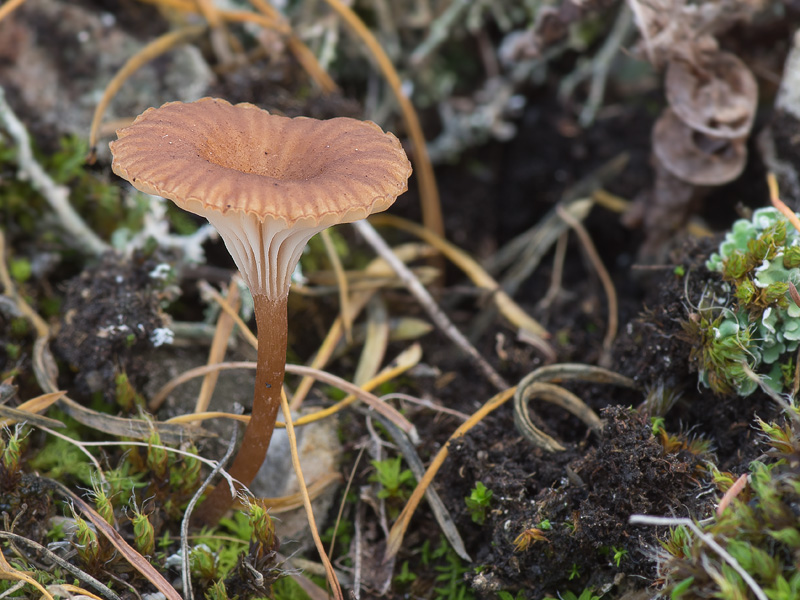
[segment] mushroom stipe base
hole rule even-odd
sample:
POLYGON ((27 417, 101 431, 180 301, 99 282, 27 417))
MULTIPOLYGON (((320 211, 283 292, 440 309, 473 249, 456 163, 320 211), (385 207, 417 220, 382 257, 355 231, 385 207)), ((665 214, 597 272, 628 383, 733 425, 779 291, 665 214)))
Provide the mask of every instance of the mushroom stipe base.
MULTIPOLYGON (((252 482, 265 459, 280 408, 280 396, 284 379, 288 329, 287 314, 288 295, 276 300, 264 295, 253 295, 258 338, 257 370, 251 419, 245 431, 241 445, 232 465, 228 471, 233 478, 246 486, 252 482)), ((195 517, 197 521, 208 524, 215 524, 232 505, 233 501, 228 484, 219 483, 199 508, 195 517)))

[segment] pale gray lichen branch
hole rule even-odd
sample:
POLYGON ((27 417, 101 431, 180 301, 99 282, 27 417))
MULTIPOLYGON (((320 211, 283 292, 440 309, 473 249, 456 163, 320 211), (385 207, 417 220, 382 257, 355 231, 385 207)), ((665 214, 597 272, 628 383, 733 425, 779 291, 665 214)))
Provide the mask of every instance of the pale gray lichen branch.
POLYGON ((635 514, 630 516, 629 521, 632 524, 675 527, 682 526, 689 528, 695 535, 714 551, 740 575, 759 600, 768 600, 767 596, 750 574, 743 568, 734 557, 709 534, 705 532, 690 519, 686 518, 661 517, 635 514))
POLYGON ((33 156, 29 135, 26 128, 6 101, 4 89, 0 86, 0 128, 4 129, 16 143, 17 153, 18 176, 20 180, 28 181, 34 189, 42 195, 59 217, 61 226, 69 235, 65 240, 71 246, 79 250, 90 254, 99 255, 110 249, 109 245, 97 236, 73 208, 69 201, 69 188, 55 183, 33 156))
POLYGON ((143 249, 150 239, 154 240, 160 248, 175 249, 180 251, 185 262, 196 264, 205 263, 205 254, 202 246, 206 241, 217 236, 217 232, 210 224, 206 223, 191 234, 183 235, 170 233, 166 201, 162 197, 143 194, 147 198, 148 204, 143 217, 142 227, 140 231, 133 233, 126 229, 118 229, 112 236, 113 246, 126 255, 130 255, 134 250, 143 249))

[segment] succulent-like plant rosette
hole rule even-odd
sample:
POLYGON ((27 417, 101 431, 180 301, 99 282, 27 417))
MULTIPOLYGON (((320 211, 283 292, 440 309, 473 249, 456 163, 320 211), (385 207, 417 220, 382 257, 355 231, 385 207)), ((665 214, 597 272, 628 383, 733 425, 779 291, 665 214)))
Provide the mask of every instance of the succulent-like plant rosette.
POLYGON ((775 390, 780 391, 794 378, 794 354, 800 344, 800 308, 789 297, 789 282, 800 286, 800 234, 776 208, 762 208, 755 211, 751 219, 738 220, 720 245, 719 252, 712 254, 706 264, 708 269, 722 274, 724 283, 721 292, 710 307, 694 322, 694 329, 704 330, 701 347, 695 352, 702 382, 716 391, 724 393, 734 391, 745 397, 757 389, 757 383, 747 376, 742 367, 743 361, 775 390))

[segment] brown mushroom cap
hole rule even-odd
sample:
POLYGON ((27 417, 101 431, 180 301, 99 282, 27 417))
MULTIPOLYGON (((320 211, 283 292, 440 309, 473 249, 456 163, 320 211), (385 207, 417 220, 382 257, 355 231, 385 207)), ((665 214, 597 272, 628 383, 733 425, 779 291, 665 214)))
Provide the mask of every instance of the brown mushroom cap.
POLYGON ((172 102, 143 112, 130 126, 117 131, 118 140, 111 142, 113 171, 143 192, 166 197, 184 209, 206 217, 218 229, 236 263, 254 294, 263 293, 271 297, 288 293, 289 279, 307 239, 330 225, 358 220, 388 208, 406 189, 412 168, 398 139, 372 122, 340 117, 324 121, 304 117, 290 118, 271 114, 251 104, 232 105, 223 99, 205 98, 193 103, 172 102))
POLYGON ((694 130, 681 120, 670 108, 666 108, 653 128, 652 141, 654 153, 665 169, 681 180, 695 185, 708 186, 720 185, 731 181, 740 175, 746 163, 747 155, 746 140, 742 138, 737 139, 715 138, 694 130))
POLYGON ((200 207, 221 212, 237 211, 285 221, 287 225, 324 226, 357 220, 386 209, 406 188, 411 166, 397 138, 371 122, 339 117, 324 121, 304 117, 290 118, 271 114, 251 104, 232 105, 225 100, 205 98, 193 103, 174 102, 146 110, 130 126, 117 131, 118 139, 109 145, 114 156, 112 170, 142 191, 169 198, 182 208, 194 212, 200 207))
POLYGON ((667 69, 665 85, 668 102, 679 118, 692 128, 707 135, 720 138, 742 138, 749 134, 757 109, 758 91, 756 80, 745 64, 735 55, 727 52, 716 51, 708 53, 698 53, 695 64, 682 60, 671 60, 667 69))

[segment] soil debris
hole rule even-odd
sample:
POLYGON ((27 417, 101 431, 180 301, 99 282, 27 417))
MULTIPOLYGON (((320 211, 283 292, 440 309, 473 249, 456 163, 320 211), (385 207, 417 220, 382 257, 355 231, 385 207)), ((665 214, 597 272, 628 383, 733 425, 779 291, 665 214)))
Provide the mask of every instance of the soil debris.
POLYGON ((65 284, 61 328, 54 340, 53 347, 57 357, 67 363, 76 378, 70 389, 80 396, 89 397, 100 392, 107 401, 114 400, 115 376, 124 371, 135 388, 142 384, 141 377, 147 373, 148 350, 170 341, 171 332, 167 327, 167 318, 161 309, 161 303, 168 298, 167 279, 171 270, 169 265, 152 256, 135 255, 129 259, 108 253, 98 265, 91 266, 65 284))
MULTIPOLYGON (((697 498, 705 456, 696 455, 683 448, 669 453, 652 433, 652 427, 646 418, 629 408, 614 405, 601 412, 606 422, 599 444, 581 457, 572 456, 567 464, 560 455, 554 455, 550 468, 561 472, 552 485, 528 496, 534 474, 539 482, 545 480, 537 471, 546 461, 532 453, 526 462, 512 466, 514 472, 527 472, 525 476, 507 477, 513 470, 509 464, 502 465, 505 477, 491 477, 486 487, 496 486, 500 507, 491 512, 491 539, 478 550, 477 563, 492 565, 471 581, 479 590, 488 591, 487 586, 500 585, 502 589, 524 589, 533 597, 565 590, 593 586, 597 589, 620 580, 620 574, 654 578, 651 548, 657 544, 656 530, 642 530, 627 523, 632 514, 670 514, 677 510, 686 515, 701 518, 710 514, 712 506, 708 499, 697 498)), ((459 452, 460 472, 469 469, 468 456, 459 452)))

